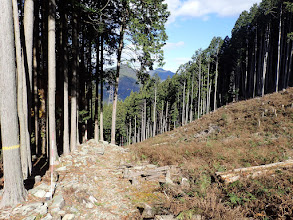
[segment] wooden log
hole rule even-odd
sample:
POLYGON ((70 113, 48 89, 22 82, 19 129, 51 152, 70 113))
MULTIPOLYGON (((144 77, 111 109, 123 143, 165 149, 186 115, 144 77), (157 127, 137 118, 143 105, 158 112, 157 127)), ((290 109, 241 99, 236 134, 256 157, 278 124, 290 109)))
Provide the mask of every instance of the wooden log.
POLYGON ((266 174, 273 174, 277 169, 293 167, 293 160, 291 159, 292 160, 287 160, 283 162, 279 162, 265 165, 256 166, 244 168, 240 168, 228 171, 222 172, 216 172, 216 174, 220 179, 226 183, 231 183, 236 181, 240 179, 241 178, 255 178, 261 175, 266 174))

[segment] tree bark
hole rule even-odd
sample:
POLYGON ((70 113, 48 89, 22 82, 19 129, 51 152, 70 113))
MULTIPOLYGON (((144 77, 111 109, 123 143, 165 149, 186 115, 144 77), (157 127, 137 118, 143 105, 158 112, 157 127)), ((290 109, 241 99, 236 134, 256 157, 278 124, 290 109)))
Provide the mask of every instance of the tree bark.
POLYGON ((70 153, 69 140, 69 101, 68 82, 69 84, 68 77, 68 48, 67 50, 68 44, 68 34, 67 36, 68 27, 67 22, 68 18, 65 6, 65 4, 62 4, 63 8, 62 7, 63 11, 61 17, 62 21, 62 25, 63 29, 61 30, 62 32, 62 36, 63 56, 63 64, 64 84, 64 98, 63 96, 64 104, 64 108, 63 119, 64 123, 63 138, 63 153, 64 155, 68 155, 70 153))
POLYGON ((125 18, 123 18, 122 24, 120 28, 119 49, 118 47, 117 61, 116 76, 114 92, 113 103, 112 119, 111 138, 111 144, 115 144, 116 126, 116 113, 117 109, 118 93, 119 78, 120 72, 121 60, 121 56, 123 47, 123 43, 125 27, 125 18))
POLYGON ((156 134, 156 109, 157 95, 157 85, 155 85, 155 93, 154 102, 153 115, 153 119, 154 117, 153 122, 153 136, 152 134, 153 138, 156 134))
POLYGON ((25 0, 24 7, 24 26, 25 42, 25 46, 27 65, 28 69, 29 85, 29 91, 32 91, 32 67, 33 43, 33 34, 34 14, 34 1, 32 0, 25 0))
POLYGON ((185 123, 185 92, 186 80, 184 80, 183 93, 182 108, 182 127, 185 123))
POLYGON ((129 141, 128 142, 130 146, 131 142, 131 137, 132 129, 132 125, 131 121, 132 121, 130 117, 129 122, 129 141))
POLYGON ((77 81, 78 61, 78 41, 77 18, 75 14, 73 18, 72 37, 72 54, 73 58, 72 69, 71 92, 71 123, 70 144, 70 150, 73 151, 76 149, 77 141, 78 143, 77 134, 78 131, 77 126, 77 81))
POLYGON ((103 134, 104 136, 103 127, 103 96, 104 80, 103 62, 103 53, 104 49, 103 42, 103 33, 101 36, 101 60, 100 64, 101 68, 100 75, 100 140, 103 141, 104 141, 103 134))
POLYGON ((198 109, 197 113, 198 112, 197 116, 198 120, 200 118, 200 114, 201 110, 200 111, 201 97, 201 55, 200 53, 199 64, 199 81, 198 83, 199 87, 198 92, 199 90, 198 95, 198 109))
POLYGON ((279 31, 278 48, 278 55, 277 66, 276 79, 275 92, 278 92, 279 90, 279 85, 280 71, 281 55, 281 45, 282 29, 282 4, 281 7, 280 12, 279 27, 279 31))
POLYGON ((169 103, 167 100, 165 115, 165 132, 167 132, 168 126, 168 115, 169 103))
POLYGON ((194 121, 193 120, 193 103, 194 89, 194 75, 192 72, 192 83, 191 94, 190 109, 190 122, 194 121))
POLYGON ((256 87, 257 83, 257 57, 258 45, 258 41, 257 36, 258 38, 257 30, 258 32, 257 26, 256 24, 256 29, 255 40, 254 44, 255 42, 254 51, 254 70, 253 85, 253 93, 252 97, 255 98, 256 93, 257 89, 256 87))
POLYGON ((143 140, 146 140, 146 131, 147 125, 146 112, 147 114, 146 110, 147 112, 146 105, 146 97, 144 100, 144 112, 143 110, 144 114, 144 118, 143 116, 144 120, 144 125, 143 136, 143 140))
POLYGON ((138 142, 137 141, 137 128, 136 115, 135 116, 135 120, 134 124, 135 122, 134 126, 135 126, 134 131, 134 135, 135 139, 134 137, 135 142, 134 143, 138 142))
POLYGON ((97 142, 99 139, 99 123, 98 116, 99 110, 98 112, 99 106, 99 88, 100 70, 100 49, 99 51, 100 43, 100 37, 98 34, 96 44, 96 89, 95 106, 95 125, 94 138, 97 142))
POLYGON ((164 108, 164 102, 162 99, 162 109, 161 114, 161 118, 160 122, 161 120, 160 127, 160 132, 162 135, 163 131, 163 122, 164 108))
POLYGON ((186 110, 185 116, 186 114, 185 119, 185 124, 189 123, 188 122, 189 110, 189 102, 190 96, 189 98, 190 92, 190 90, 188 86, 187 95, 186 110))
POLYGON ((217 108, 217 92, 218 76, 218 55, 219 49, 218 47, 216 58, 216 71, 215 80, 215 84, 214 99, 214 112, 217 108))
POLYGON ((209 78, 210 72, 210 63, 208 60, 208 69, 207 76, 208 74, 207 81, 207 87, 206 102, 206 109, 207 107, 206 111, 208 115, 210 108, 209 110, 210 103, 209 99, 210 97, 210 89, 209 91, 210 85, 209 87, 210 81, 210 76, 209 78))
POLYGON ((3 0, 0 9, 0 85, 0 113, 2 146, 4 175, 4 192, 1 203, 1 206, 10 206, 15 205, 25 200, 26 196, 26 192, 24 188, 23 181, 20 158, 18 121, 17 114, 16 89, 16 76, 14 42, 13 22, 12 1, 8 0, 3 0))
POLYGON ((21 50, 20 31, 19 27, 18 10, 17 2, 18 1, 14 0, 12 1, 13 9, 14 28, 15 40, 16 55, 17 73, 17 104, 20 132, 20 145, 21 161, 23 178, 26 179, 28 176, 28 171, 27 150, 26 131, 27 127, 25 123, 25 118, 23 106, 24 106, 23 101, 23 77, 24 73, 23 64, 23 59, 21 50))
POLYGON ((267 67, 268 56, 269 50, 268 52, 270 37, 270 25, 268 22, 267 27, 267 28, 265 36, 266 43, 265 50, 265 54, 263 62, 263 68, 262 85, 262 97, 264 96, 265 92, 266 81, 267 67))
POLYGON ((56 84, 56 63, 55 42, 56 42, 55 35, 56 37, 55 30, 55 24, 56 8, 56 4, 55 0, 50 0, 49 3, 48 27, 48 95, 49 101, 48 99, 49 105, 49 137, 50 141, 49 141, 51 149, 50 154, 50 163, 52 166, 52 162, 58 161, 59 158, 57 150, 56 139, 56 127, 55 108, 56 100, 55 102, 56 84))
POLYGON ((248 39, 246 39, 246 52, 245 67, 245 80, 244 80, 245 82, 243 94, 245 99, 249 96, 247 94, 248 90, 247 88, 248 86, 248 72, 249 56, 248 58, 249 54, 249 50, 248 39))
POLYGON ((293 55, 293 41, 291 41, 291 49, 290 58, 289 67, 287 75, 287 80, 286 78, 287 83, 287 87, 289 85, 290 75, 292 75, 292 69, 293 55))

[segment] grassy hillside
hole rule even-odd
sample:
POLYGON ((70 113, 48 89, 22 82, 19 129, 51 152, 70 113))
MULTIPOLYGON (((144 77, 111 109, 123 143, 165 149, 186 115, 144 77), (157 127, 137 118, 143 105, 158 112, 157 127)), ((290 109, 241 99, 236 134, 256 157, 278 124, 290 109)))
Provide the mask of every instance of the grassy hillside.
POLYGON ((256 219, 291 219, 293 207, 293 169, 281 169, 273 175, 237 181, 228 185, 220 182, 214 172, 229 170, 236 168, 255 166, 286 160, 293 157, 293 87, 286 91, 228 105, 185 126, 150 139, 142 143, 131 146, 137 159, 145 158, 151 162, 161 165, 178 165, 182 170, 183 174, 189 181, 190 187, 183 189, 173 186, 164 186, 162 190, 169 193, 170 203, 162 205, 162 209, 166 209, 181 218, 186 219, 193 214, 199 214, 209 219, 241 219, 249 217, 256 219))

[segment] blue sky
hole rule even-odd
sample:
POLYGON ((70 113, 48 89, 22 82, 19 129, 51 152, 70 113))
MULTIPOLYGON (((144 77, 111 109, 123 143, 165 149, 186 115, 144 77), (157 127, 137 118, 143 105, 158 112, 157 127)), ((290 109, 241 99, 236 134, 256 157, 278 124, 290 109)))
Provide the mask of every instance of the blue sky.
POLYGON ((166 26, 166 31, 169 37, 165 47, 164 46, 165 64, 164 69, 176 72, 181 63, 183 64, 190 60, 195 51, 200 48, 204 49, 207 48, 214 36, 219 36, 223 38, 231 35, 231 31, 241 12, 245 10, 249 10, 254 3, 260 3, 262 0, 164 0, 168 5, 168 9, 171 13, 171 15, 166 26))

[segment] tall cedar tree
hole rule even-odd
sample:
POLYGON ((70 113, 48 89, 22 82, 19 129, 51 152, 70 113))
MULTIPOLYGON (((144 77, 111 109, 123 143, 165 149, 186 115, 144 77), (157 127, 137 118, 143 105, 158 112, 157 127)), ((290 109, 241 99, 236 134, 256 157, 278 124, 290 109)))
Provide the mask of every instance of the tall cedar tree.
POLYGON ((13 22, 12 1, 8 0, 3 0, 0 9, 0 68, 0 110, 1 134, 3 157, 4 176, 5 180, 4 185, 4 192, 1 203, 1 206, 6 206, 15 205, 25 200, 26 194, 23 183, 22 172, 20 159, 19 136, 19 127, 17 115, 16 90, 16 79, 15 56, 15 52, 14 48, 15 46, 13 26, 13 22))

